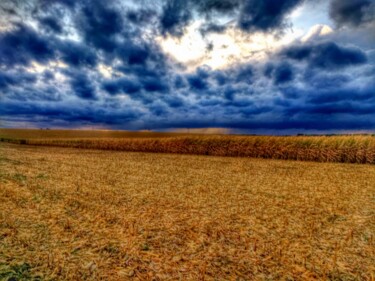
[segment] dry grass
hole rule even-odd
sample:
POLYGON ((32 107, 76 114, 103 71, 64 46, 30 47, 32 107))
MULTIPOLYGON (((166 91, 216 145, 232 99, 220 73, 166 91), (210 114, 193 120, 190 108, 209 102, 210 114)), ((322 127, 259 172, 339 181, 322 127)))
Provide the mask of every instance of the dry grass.
POLYGON ((84 131, 6 130, 2 129, 0 133, 0 140, 14 143, 49 146, 72 147, 77 148, 111 150, 139 152, 151 152, 205 155, 220 156, 266 158, 289 160, 295 160, 325 162, 360 163, 375 164, 375 136, 365 135, 343 136, 300 136, 296 137, 254 136, 216 135, 211 136, 168 133, 150 133, 111 131, 84 131))
POLYGON ((15 277, 24 280, 32 280, 38 277, 43 280, 220 280, 373 280, 375 271, 374 233, 375 229, 375 165, 296 162, 240 158, 209 157, 189 155, 136 153, 2 144, 0 164, 0 279, 15 277))

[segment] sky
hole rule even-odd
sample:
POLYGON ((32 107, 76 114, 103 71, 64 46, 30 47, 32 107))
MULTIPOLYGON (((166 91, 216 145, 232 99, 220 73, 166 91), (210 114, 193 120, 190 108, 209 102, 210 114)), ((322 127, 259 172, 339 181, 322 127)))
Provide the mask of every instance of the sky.
POLYGON ((0 0, 0 127, 147 130, 163 131, 202 128, 225 128, 226 132, 260 134, 331 133, 375 133, 375 0, 107 0, 0 0))

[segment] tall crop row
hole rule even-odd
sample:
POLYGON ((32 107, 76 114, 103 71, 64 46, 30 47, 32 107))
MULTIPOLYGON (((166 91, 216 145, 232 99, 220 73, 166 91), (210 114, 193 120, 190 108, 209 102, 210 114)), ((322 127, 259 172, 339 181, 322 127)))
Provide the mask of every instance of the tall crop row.
POLYGON ((243 157, 265 158, 308 161, 327 162, 362 163, 375 164, 375 137, 371 136, 313 136, 295 137, 241 136, 184 136, 180 137, 154 138, 140 138, 74 139, 1 139, 5 141, 23 144, 69 147, 77 148, 111 150, 139 152, 166 153, 189 154, 220 156, 243 157))

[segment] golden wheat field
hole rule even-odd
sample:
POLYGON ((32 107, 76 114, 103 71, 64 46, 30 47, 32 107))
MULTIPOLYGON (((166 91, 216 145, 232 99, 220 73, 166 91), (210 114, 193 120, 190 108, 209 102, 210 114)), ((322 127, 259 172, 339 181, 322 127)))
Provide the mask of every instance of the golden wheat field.
POLYGON ((375 165, 324 163, 190 155, 145 153, 34 146, 0 143, 0 280, 375 280, 375 251, 374 244, 375 222, 375 165))

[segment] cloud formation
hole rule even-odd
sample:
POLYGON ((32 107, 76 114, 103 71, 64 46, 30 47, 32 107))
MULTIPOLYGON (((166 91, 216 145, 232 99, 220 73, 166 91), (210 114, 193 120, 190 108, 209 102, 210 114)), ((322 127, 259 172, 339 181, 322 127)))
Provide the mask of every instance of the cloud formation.
POLYGON ((375 20, 375 1, 371 0, 333 0, 330 5, 330 11, 329 11, 331 18, 335 21, 337 25, 342 26, 348 25, 353 26, 359 26, 371 22, 375 20))
MULTIPOLYGON (((101 1, 35 0, 32 5, 0 6, 1 13, 10 19, 8 26, 0 31, 0 115, 6 127, 25 123, 35 126, 51 127, 92 126, 121 129, 160 129, 214 127, 223 127, 254 132, 294 133, 300 131, 371 130, 375 127, 375 95, 375 68, 371 44, 361 44, 359 40, 350 40, 351 28, 355 28, 357 36, 374 21, 368 11, 374 6, 371 0, 341 1, 333 0, 326 12, 339 28, 330 34, 318 35, 307 40, 294 40, 280 47, 262 50, 264 56, 252 57, 253 50, 248 50, 249 56, 218 69, 212 69, 203 63, 194 69, 175 60, 159 44, 171 36, 177 40, 187 33, 187 28, 195 22, 197 36, 203 35, 203 40, 208 40, 210 34, 221 35, 231 29, 233 34, 245 34, 249 40, 260 40, 254 35, 275 36, 274 42, 283 36, 291 21, 291 13, 304 4, 303 0, 263 1, 243 0, 190 0, 186 1, 160 0, 143 6, 136 1, 111 0, 105 3, 101 1)), ((208 41, 207 54, 213 56, 218 48, 234 48, 239 46, 218 46, 208 41)))
POLYGON ((34 60, 40 63, 45 63, 54 57, 54 51, 50 46, 47 38, 38 34, 33 28, 20 23, 15 26, 14 30, 0 34, 0 66, 11 67, 18 65, 28 66, 32 60, 34 60))
MULTIPOLYGON (((243 31, 248 32, 258 31, 267 32, 286 27, 286 15, 303 2, 303 0, 281 0, 277 1, 271 0, 264 0, 260 1, 254 0, 191 0, 184 1, 174 0, 165 0, 162 13, 160 20, 160 24, 163 34, 170 34, 176 36, 182 36, 185 28, 194 18, 194 14, 198 14, 210 19, 222 15, 233 17, 236 22, 238 27, 243 31)), ((203 33, 212 32, 221 32, 225 29, 225 25, 216 24, 210 21, 202 30, 203 33)))
POLYGON ((269 0, 260 1, 254 0, 246 0, 242 5, 238 20, 239 27, 243 30, 248 31, 256 31, 258 30, 263 31, 267 31, 282 27, 285 25, 285 16, 295 7, 303 2, 302 0, 283 0, 279 1, 269 0))
POLYGON ((326 70, 331 69, 338 69, 363 64, 367 62, 367 57, 365 53, 361 50, 357 48, 347 47, 340 46, 333 42, 322 42, 324 43, 312 44, 306 44, 291 46, 283 50, 281 54, 287 58, 299 61, 307 61, 311 67, 321 68, 326 70))

